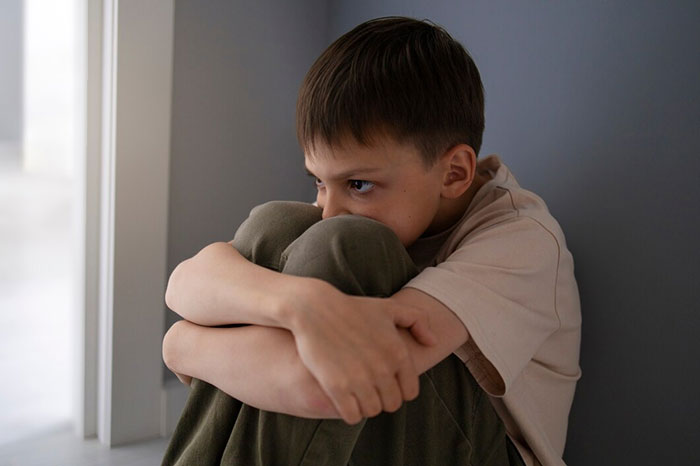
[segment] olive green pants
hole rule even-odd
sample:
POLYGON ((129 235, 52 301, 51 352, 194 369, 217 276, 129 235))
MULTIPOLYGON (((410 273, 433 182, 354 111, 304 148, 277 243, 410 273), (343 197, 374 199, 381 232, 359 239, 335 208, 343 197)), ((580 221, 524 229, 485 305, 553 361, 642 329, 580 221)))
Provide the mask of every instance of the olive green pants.
MULTIPOLYGON (((340 420, 308 419, 259 410, 236 400, 206 382, 194 379, 189 397, 163 460, 162 465, 319 466, 387 466, 502 465, 523 464, 515 448, 506 435, 504 427, 485 394, 459 359, 452 355, 420 376, 420 395, 393 413, 384 413, 351 426, 340 420)), ((321 221, 321 210, 309 204, 279 201, 257 206, 236 233, 233 245, 247 258, 257 264, 283 273, 324 279, 346 293, 355 295, 390 296, 418 272, 406 251, 392 231, 378 222, 358 216, 340 216, 321 221)))

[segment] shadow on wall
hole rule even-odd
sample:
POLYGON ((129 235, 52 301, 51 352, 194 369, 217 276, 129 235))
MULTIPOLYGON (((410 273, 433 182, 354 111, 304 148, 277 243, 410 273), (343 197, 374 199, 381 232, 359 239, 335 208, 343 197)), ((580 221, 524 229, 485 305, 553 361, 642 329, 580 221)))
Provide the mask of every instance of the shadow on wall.
MULTIPOLYGON (((697 268, 700 263, 700 218, 698 214, 700 155, 700 61, 695 59, 700 41, 700 4, 689 2, 664 3, 638 2, 633 9, 620 3, 503 6, 500 2, 470 2, 468 8, 460 2, 440 2, 442 17, 411 11, 407 14, 434 18, 470 48, 481 70, 487 94, 487 126, 483 153, 498 152, 524 187, 541 195, 561 224, 574 257, 582 304, 583 328, 581 364, 583 372, 572 408, 565 460, 571 465, 668 464, 700 464, 700 450, 694 446, 700 436, 700 370, 696 369, 700 351, 700 288, 697 284, 697 268)), ((403 3, 392 14, 408 9, 403 3)))
MULTIPOLYGON (((687 143, 655 140, 640 121, 640 132, 603 139, 596 149, 597 169, 577 172, 577 176, 586 188, 558 202, 569 210, 562 221, 576 264, 576 274, 581 293, 583 320, 582 357, 583 377, 579 384, 571 416, 567 448, 569 464, 628 464, 630 458, 650 458, 642 464, 696 464, 700 458, 689 441, 700 434, 696 421, 700 416, 700 404, 696 395, 700 387, 700 371, 688 369, 700 354, 697 336, 700 329, 700 317, 696 312, 700 297, 697 285, 696 267, 700 260, 697 239, 700 235, 700 223, 696 211, 700 193, 696 177, 700 164, 689 152, 698 153, 698 143, 690 140, 691 132, 686 133, 687 143), (629 452, 640 442, 646 445, 645 451, 629 452)), ((636 116, 641 121, 649 114, 636 116)))
POLYGON ((547 188, 548 180, 533 175, 533 190, 547 193, 545 198, 564 229, 576 263, 576 274, 581 292, 583 319, 582 364, 583 378, 579 384, 571 416, 566 458, 571 465, 604 464, 697 464, 700 456, 690 440, 700 438, 700 403, 696 394, 700 388, 700 370, 689 370, 700 355, 700 316, 696 313, 700 298, 696 269, 700 259, 700 219, 697 213, 700 189, 696 174, 700 171, 700 145, 696 136, 700 123, 698 110, 700 63, 688 60, 687 44, 691 42, 690 29, 680 29, 660 39, 663 32, 651 27, 659 18, 647 16, 648 36, 636 30, 636 46, 630 40, 624 49, 611 52, 601 44, 600 56, 593 57, 606 78, 579 98, 589 104, 576 109, 578 124, 572 120, 582 135, 550 149, 564 160, 555 160, 545 176, 561 178, 555 191, 547 188))

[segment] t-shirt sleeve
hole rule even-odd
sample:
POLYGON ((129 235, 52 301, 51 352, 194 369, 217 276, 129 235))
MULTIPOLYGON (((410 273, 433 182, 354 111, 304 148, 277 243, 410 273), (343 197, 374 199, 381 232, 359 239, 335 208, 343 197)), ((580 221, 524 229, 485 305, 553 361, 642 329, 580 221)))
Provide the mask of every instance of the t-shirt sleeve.
POLYGON ((418 289, 439 300, 460 318, 470 334, 468 341, 454 352, 467 366, 484 390, 492 396, 503 396, 543 343, 560 325, 555 306, 555 296, 559 248, 557 241, 541 224, 529 217, 516 217, 467 235, 445 261, 426 269, 404 286, 418 289))

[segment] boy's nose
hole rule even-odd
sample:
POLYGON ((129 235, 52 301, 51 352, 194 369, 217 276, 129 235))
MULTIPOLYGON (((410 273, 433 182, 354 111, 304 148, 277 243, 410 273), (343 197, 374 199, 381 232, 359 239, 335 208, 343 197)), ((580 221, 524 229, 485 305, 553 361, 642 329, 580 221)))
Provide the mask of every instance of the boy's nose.
POLYGON ((335 216, 349 214, 350 212, 340 203, 328 196, 324 205, 322 215, 322 219, 330 218, 335 216))

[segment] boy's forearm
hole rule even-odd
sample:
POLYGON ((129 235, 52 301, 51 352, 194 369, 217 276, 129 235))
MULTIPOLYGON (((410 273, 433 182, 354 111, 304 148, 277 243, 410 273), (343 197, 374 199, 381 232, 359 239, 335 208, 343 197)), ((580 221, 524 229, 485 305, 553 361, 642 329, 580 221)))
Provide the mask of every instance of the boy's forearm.
MULTIPOLYGON (((412 306, 389 306, 391 300, 346 295, 324 280, 284 274, 263 268, 248 261, 228 243, 214 243, 178 266, 171 276, 166 293, 166 304, 188 321, 207 326, 234 324, 248 324, 288 330, 288 345, 332 402, 334 408, 347 423, 353 424, 384 411, 392 412, 400 407, 401 402, 415 398, 419 391, 418 376, 409 351, 397 328, 407 328, 420 344, 431 346, 437 341, 430 330, 427 314, 412 306)), ((214 374, 215 368, 208 369, 194 363, 203 370, 202 374, 214 374)), ((174 368, 175 372, 198 376, 190 371, 174 368)), ((269 335, 261 333, 258 337, 263 341, 269 335)), ((251 365, 248 370, 255 370, 262 366, 251 365)), ((222 378, 220 384, 224 387, 227 379, 222 378)))
POLYGON ((165 296, 166 303, 169 308, 191 322, 208 326, 215 326, 231 324, 254 324, 275 327, 289 328, 285 303, 289 301, 286 297, 293 292, 297 300, 306 288, 313 286, 314 279, 284 275, 251 263, 245 258, 229 243, 218 242, 206 247, 193 257, 179 264, 170 276, 165 296))
POLYGON ((330 400, 313 377, 299 359, 292 334, 285 329, 257 326, 226 328, 213 328, 200 326, 186 321, 179 321, 167 332, 163 344, 163 358, 169 368, 177 373, 187 375, 210 383, 231 396, 245 403, 260 409, 309 418, 339 418, 330 400))

